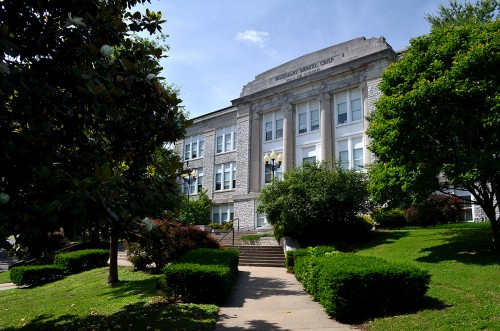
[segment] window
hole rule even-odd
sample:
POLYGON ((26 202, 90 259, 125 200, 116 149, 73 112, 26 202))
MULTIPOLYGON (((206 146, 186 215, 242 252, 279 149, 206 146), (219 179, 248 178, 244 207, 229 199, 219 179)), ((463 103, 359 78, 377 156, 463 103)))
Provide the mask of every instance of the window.
POLYGON ((298 125, 297 130, 298 134, 301 134, 309 132, 316 131, 320 129, 320 119, 319 102, 308 102, 301 104, 297 105, 297 121, 298 125))
POLYGON ((236 188, 236 165, 235 161, 230 163, 220 164, 215 166, 215 191, 227 190, 236 188))
POLYGON ((364 165, 364 153, 363 142, 361 137, 357 138, 353 138, 339 141, 337 145, 338 155, 338 161, 343 169, 348 169, 352 168, 356 170, 360 170, 364 165))
POLYGON ((362 115, 363 113, 362 108, 361 91, 358 89, 352 89, 347 91, 335 94, 334 100, 336 101, 334 105, 336 114, 336 121, 337 125, 345 124, 362 120, 362 115))
POLYGON ((310 147, 302 148, 302 164, 306 163, 310 163, 315 164, 317 159, 316 158, 316 146, 314 146, 310 147))
POLYGON ((212 207, 212 221, 213 223, 224 224, 234 219, 234 208, 233 204, 223 204, 221 205, 216 205, 212 207))
POLYGON ((216 135, 216 153, 230 152, 236 150, 237 139, 237 132, 236 134, 237 129, 236 125, 228 127, 222 128, 217 130, 216 135))
POLYGON ((472 200, 473 198, 471 194, 464 192, 456 192, 457 196, 462 200, 462 204, 464 211, 464 212, 462 216, 462 221, 465 222, 469 222, 473 221, 473 211, 472 200))
POLYGON ((203 134, 201 134, 197 135, 191 136, 185 139, 184 144, 184 160, 188 160, 198 158, 204 157, 204 138, 203 134))
POLYGON ((283 138, 283 115, 282 111, 274 111, 276 112, 271 112, 264 114, 263 118, 264 128, 264 141, 270 141, 283 138))
POLYGON ((202 183, 203 179, 203 168, 196 168, 198 169, 193 169, 197 172, 197 176, 196 180, 191 180, 191 185, 189 185, 187 181, 185 179, 181 178, 182 182, 182 190, 183 194, 188 194, 188 189, 190 194, 197 194, 201 191, 203 187, 202 183))

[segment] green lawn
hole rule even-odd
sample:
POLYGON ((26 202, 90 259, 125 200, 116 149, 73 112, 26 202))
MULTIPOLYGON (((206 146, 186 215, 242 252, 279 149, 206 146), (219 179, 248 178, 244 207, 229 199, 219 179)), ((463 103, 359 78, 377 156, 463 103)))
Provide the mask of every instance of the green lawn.
POLYGON ((120 284, 115 286, 110 286, 106 283, 108 268, 102 268, 70 276, 60 281, 29 289, 19 289, 0 291, 0 330, 150 330, 212 330, 215 326, 219 307, 213 305, 171 304, 164 302, 157 292, 156 288, 158 276, 150 275, 140 272, 133 272, 128 268, 122 267, 119 272, 120 284))
POLYGON ((462 331, 473 330, 500 330, 500 255, 491 249, 491 231, 488 224, 473 224, 447 228, 411 229, 384 231, 372 242, 365 244, 356 253, 360 255, 377 256, 390 261, 405 262, 430 270, 432 279, 424 306, 417 311, 402 315, 379 318, 367 322, 362 326, 370 331, 389 330, 458 330, 462 331))
POLYGON ((0 284, 6 283, 10 283, 11 282, 10 277, 10 271, 5 271, 0 273, 0 284))

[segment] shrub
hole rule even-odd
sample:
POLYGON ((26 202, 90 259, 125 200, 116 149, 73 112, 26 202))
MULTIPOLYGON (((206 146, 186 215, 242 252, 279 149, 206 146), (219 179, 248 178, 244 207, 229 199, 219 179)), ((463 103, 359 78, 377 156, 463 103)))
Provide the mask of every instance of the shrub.
POLYGON ((154 262, 153 258, 143 246, 136 242, 125 242, 125 246, 127 258, 133 265, 135 270, 146 270, 147 266, 154 262))
POLYGON ((407 223, 404 210, 397 208, 376 208, 372 213, 372 217, 374 222, 381 228, 393 228, 404 227, 407 223))
POLYGON ((58 280, 64 277, 64 270, 62 267, 51 265, 38 265, 34 266, 23 266, 15 267, 10 270, 10 278, 13 283, 19 286, 22 285, 37 285, 58 280))
POLYGON ((196 303, 219 304, 223 303, 231 291, 236 276, 233 274, 228 266, 218 265, 205 265, 190 263, 176 263, 163 268, 166 280, 165 285, 167 294, 176 298, 183 302, 196 303))
POLYGON ((170 255, 172 260, 176 260, 188 252, 195 249, 202 248, 220 248, 219 242, 208 233, 197 228, 193 226, 191 227, 186 227, 172 228, 172 234, 170 251, 170 255))
POLYGON ((234 223, 233 221, 230 221, 226 222, 224 225, 223 223, 222 229, 225 230, 231 230, 233 227, 234 223))
POLYGON ((460 220, 464 212, 463 203, 459 198, 450 195, 442 194, 435 194, 437 195, 432 195, 422 202, 416 205, 412 205, 407 209, 405 214, 407 219, 410 224, 423 226, 450 223, 454 223, 460 220))
POLYGON ((222 225, 218 223, 210 223, 209 226, 213 229, 223 229, 223 225, 222 225))
POLYGON ((285 263, 287 270, 292 271, 294 270, 295 261, 296 261, 298 257, 305 256, 322 257, 327 254, 329 255, 340 254, 340 252, 336 250, 334 246, 317 246, 315 247, 309 247, 295 250, 291 250, 286 252, 286 259, 285 263))
POLYGON ((235 276, 238 272, 239 252, 237 249, 212 249, 202 248, 200 249, 193 250, 187 253, 178 260, 179 263, 193 263, 205 265, 219 265, 228 266, 235 276))
POLYGON ((70 274, 101 267, 106 266, 109 258, 109 251, 100 249, 90 249, 84 250, 57 254, 54 259, 54 264, 63 268, 66 272, 70 274))
POLYGON ((391 263, 379 258, 359 256, 353 254, 343 253, 338 255, 320 258, 315 258, 311 256, 303 256, 296 261, 295 272, 297 278, 302 281, 306 290, 317 300, 321 303, 328 314, 340 321, 349 322, 356 322, 388 312, 397 312, 413 306, 422 299, 428 288, 430 281, 430 276, 428 272, 408 265, 391 263))

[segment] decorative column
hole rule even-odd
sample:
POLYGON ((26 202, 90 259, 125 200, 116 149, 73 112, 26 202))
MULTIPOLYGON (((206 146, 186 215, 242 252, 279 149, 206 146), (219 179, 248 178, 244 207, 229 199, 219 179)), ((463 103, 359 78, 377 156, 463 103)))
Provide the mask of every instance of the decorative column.
POLYGON ((282 106, 282 109, 284 114, 283 137, 283 172, 293 168, 295 157, 295 135, 293 115, 293 106, 289 103, 287 103, 282 106))
POLYGON ((321 145, 321 161, 332 161, 333 157, 333 129, 332 120, 331 101, 329 93, 324 92, 321 97, 320 101, 321 117, 320 121, 321 145))

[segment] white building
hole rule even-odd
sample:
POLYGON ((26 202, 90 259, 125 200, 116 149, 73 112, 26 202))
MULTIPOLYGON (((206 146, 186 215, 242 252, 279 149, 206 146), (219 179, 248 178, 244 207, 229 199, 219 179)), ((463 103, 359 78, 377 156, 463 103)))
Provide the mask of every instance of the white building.
MULTIPOLYGON (((358 38, 305 55, 260 74, 255 79, 244 86, 239 98, 232 100, 232 106, 193 119, 194 123, 189 128, 185 139, 176 143, 186 168, 197 169, 199 176, 189 189, 191 194, 196 195, 201 188, 206 189, 213 202, 212 221, 222 223, 233 220, 240 230, 262 228, 267 226, 265 217, 257 213, 259 189, 271 180, 271 172, 264 166, 263 158, 265 154, 274 151, 283 155, 283 163, 277 174, 308 161, 324 161, 341 160, 348 168, 355 168, 371 162, 372 156, 366 147, 367 139, 365 132, 367 125, 366 117, 374 108, 374 103, 380 96, 378 85, 381 79, 381 74, 392 61, 396 60, 398 55, 382 37, 373 39, 358 38)), ((470 218, 475 216, 470 208, 470 218)))

